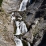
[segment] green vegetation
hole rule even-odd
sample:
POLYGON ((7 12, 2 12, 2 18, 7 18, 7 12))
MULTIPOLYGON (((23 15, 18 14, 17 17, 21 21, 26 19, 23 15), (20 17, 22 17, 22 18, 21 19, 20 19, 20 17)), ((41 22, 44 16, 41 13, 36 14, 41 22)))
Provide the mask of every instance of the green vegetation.
POLYGON ((14 29, 14 33, 12 34, 16 34, 16 30, 17 28, 15 23, 13 23, 14 29))
POLYGON ((0 0, 0 6, 1 8, 2 1, 4 0, 0 0))
POLYGON ((22 40, 22 42, 24 46, 28 46, 26 42, 22 40))

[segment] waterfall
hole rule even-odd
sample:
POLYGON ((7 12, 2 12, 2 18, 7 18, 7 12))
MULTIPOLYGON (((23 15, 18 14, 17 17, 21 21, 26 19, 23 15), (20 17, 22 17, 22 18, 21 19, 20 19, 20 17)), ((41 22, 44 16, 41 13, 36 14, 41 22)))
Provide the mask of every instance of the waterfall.
POLYGON ((16 19, 14 15, 13 17, 14 13, 15 12, 12 12, 11 17, 11 22, 12 24, 14 19, 15 20, 16 19))
MULTIPOLYGON (((23 22, 25 21, 18 22, 20 21, 16 21, 16 25, 17 29, 16 30, 16 34, 14 35, 19 35, 23 33, 26 33, 28 31, 25 23, 23 22), (20 27, 20 28, 19 29, 19 27, 20 27)), ((14 42, 15 40, 16 46, 23 46, 22 40, 16 37, 15 36, 14 42)), ((30 44, 31 43, 27 42, 28 46, 30 46, 30 44)))
POLYGON ((26 10, 26 8, 27 2, 31 3, 31 0, 23 0, 20 5, 20 7, 18 11, 22 11, 26 10))
POLYGON ((23 22, 25 21, 18 22, 20 21, 16 21, 16 25, 17 29, 16 30, 16 34, 14 35, 19 35, 23 33, 26 33, 28 31, 25 23, 23 22))
POLYGON ((27 42, 28 46, 31 46, 29 42, 27 42))
MULTIPOLYGON (((11 16, 11 20, 12 24, 14 19, 15 21, 15 22, 17 29, 16 30, 16 34, 14 35, 19 35, 23 33, 26 33, 28 31, 25 23, 23 22, 25 21, 16 21, 16 19, 14 15, 14 12, 12 12, 11 16)), ((16 37, 15 36, 14 41, 16 45, 17 46, 23 46, 22 40, 16 37)), ((30 44, 31 43, 27 42, 28 46, 30 46, 30 44)), ((20 20, 23 18, 18 18, 20 20)), ((26 2, 26 1, 25 0, 25 2, 26 2)), ((21 38, 22 38, 22 37, 21 36, 21 38)))
MULTIPOLYGON (((16 32, 16 34, 14 35, 19 35, 27 32, 28 31, 25 23, 23 22, 25 21, 18 22, 20 21, 15 21, 16 27, 17 27, 16 32)), ((26 10, 26 5, 28 1, 29 0, 23 0, 21 4, 20 5, 19 11, 23 11, 26 10)), ((16 45, 17 46, 23 46, 22 40, 16 37, 14 39, 14 41, 16 45)), ((12 15, 14 15, 14 11, 11 15, 11 19, 13 23, 13 20, 17 19, 12 15)), ((30 44, 31 43, 27 42, 28 46, 30 46, 30 44)), ((20 20, 23 18, 18 18, 20 20)), ((21 38, 22 38, 22 37, 21 36, 21 38)))
POLYGON ((25 23, 23 22, 25 21, 21 21, 20 23, 20 27, 21 33, 26 33, 28 31, 25 23))
POLYGON ((19 38, 15 37, 14 42, 15 40, 16 46, 23 46, 23 43, 22 42, 19 38))
POLYGON ((17 21, 16 22, 16 26, 17 28, 15 36, 16 35, 20 35, 21 33, 20 29, 19 28, 19 23, 21 22, 17 21))
POLYGON ((28 0, 23 0, 20 5, 20 7, 18 11, 22 11, 26 10, 26 7, 28 0))

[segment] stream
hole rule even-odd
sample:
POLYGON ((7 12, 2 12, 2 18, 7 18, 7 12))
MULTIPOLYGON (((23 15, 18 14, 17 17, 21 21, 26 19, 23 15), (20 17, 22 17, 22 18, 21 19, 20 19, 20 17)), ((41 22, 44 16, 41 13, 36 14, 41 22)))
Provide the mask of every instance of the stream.
MULTIPOLYGON (((22 37, 20 37, 20 35, 24 34, 29 31, 28 30, 24 21, 22 21, 22 17, 21 18, 17 18, 18 20, 16 20, 15 16, 13 16, 14 15, 14 12, 12 12, 12 14, 11 14, 11 23, 13 23, 13 20, 15 20, 15 23, 17 28, 16 28, 16 33, 15 33, 14 42, 15 42, 16 46, 32 46, 32 45, 30 45, 30 43, 28 41, 25 42, 24 39, 22 37), (20 20, 20 21, 19 21, 20 20)), ((25 11, 26 10, 26 6, 28 2, 30 2, 31 0, 22 0, 21 4, 21 3, 18 11, 25 11)), ((42 42, 38 46, 41 46, 42 45, 42 46, 46 46, 46 43, 44 41, 46 41, 46 36, 44 36, 45 38, 43 38, 44 40, 42 40, 42 42)), ((39 19, 34 22, 36 24, 37 24, 39 19)), ((35 27, 35 25, 32 26, 33 29, 35 27)), ((46 35, 46 34, 45 34, 46 35)))
POLYGON ((26 43, 22 37, 20 37, 22 34, 25 34, 28 30, 27 30, 26 24, 24 23, 24 21, 21 20, 23 18, 18 18, 19 20, 16 20, 15 16, 13 16, 14 15, 14 12, 12 12, 12 14, 11 14, 11 23, 13 23, 13 20, 15 20, 15 23, 17 28, 16 30, 16 33, 14 35, 16 36, 14 36, 14 42, 15 42, 16 46, 31 46, 29 42, 26 41, 26 43), (20 21, 19 21, 20 20, 20 21))
POLYGON ((22 0, 21 5, 20 3, 20 7, 18 11, 25 11, 26 9, 27 4, 28 2, 31 3, 31 0, 22 0))
MULTIPOLYGON (((28 31, 25 23, 23 22, 25 21, 18 22, 20 21, 16 21, 16 25, 17 29, 16 30, 16 34, 15 35, 17 36, 18 34, 18 37, 14 37, 16 38, 14 40, 16 44, 16 46, 25 46, 23 45, 23 41, 22 37, 19 38, 19 35, 27 32, 28 31)), ((30 44, 31 43, 27 42, 27 45, 30 46, 30 44)))
MULTIPOLYGON (((16 46, 31 46, 29 42, 24 42, 22 37, 19 38, 20 35, 26 33, 28 31, 25 23, 24 22, 23 20, 22 22, 22 18, 17 18, 20 19, 16 21, 16 19, 14 15, 13 17, 14 13, 15 12, 12 12, 11 17, 11 22, 12 24, 14 19, 15 21, 16 27, 17 27, 15 36, 14 41, 16 45, 16 46), (20 20, 20 21, 19 22, 19 20, 20 20), (17 38, 17 36, 18 36, 18 37, 17 38), (26 44, 27 44, 28 45, 26 45, 26 44)), ((26 7, 28 0, 22 0, 21 5, 20 3, 20 7, 18 11, 22 11, 26 10, 26 7)))

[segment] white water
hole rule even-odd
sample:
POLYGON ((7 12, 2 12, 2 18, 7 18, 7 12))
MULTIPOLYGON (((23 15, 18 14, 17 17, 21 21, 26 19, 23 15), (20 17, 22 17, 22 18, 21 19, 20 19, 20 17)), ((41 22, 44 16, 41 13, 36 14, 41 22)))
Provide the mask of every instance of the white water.
MULTIPOLYGON (((25 21, 18 22, 20 21, 16 21, 17 31, 16 29, 16 34, 14 35, 19 35, 28 31, 25 23, 23 22, 25 21), (20 25, 20 29, 19 27, 20 25)), ((15 40, 16 46, 23 46, 23 44, 21 40, 19 38, 15 37, 14 42, 15 40)), ((28 46, 30 46, 30 44, 31 43, 27 42, 28 46)))
POLYGON ((26 10, 26 7, 28 0, 23 0, 20 5, 20 7, 18 11, 22 11, 26 10))
POLYGON ((17 19, 13 16, 14 14, 14 12, 12 12, 11 17, 11 23, 13 23, 13 20, 17 19))
POLYGON ((25 23, 23 22, 25 21, 21 21, 20 23, 20 27, 21 33, 26 33, 28 31, 25 23))
POLYGON ((16 35, 20 35, 21 33, 20 29, 19 28, 19 23, 21 22, 17 21, 16 22, 16 26, 17 28, 15 36, 16 35))
POLYGON ((15 37, 14 42, 15 40, 16 46, 23 46, 23 43, 22 42, 19 38, 15 37))
MULTIPOLYGON (((17 46, 23 46, 23 44, 21 40, 19 38, 15 37, 14 40, 14 41, 16 45, 17 46)), ((17 21, 16 22, 16 26, 17 28, 15 36, 16 35, 20 35, 21 33, 20 29, 19 28, 19 23, 21 22, 17 21)), ((14 15, 14 11, 11 15, 11 20, 12 24, 14 19, 15 21, 15 17, 12 15, 14 15)))
MULTIPOLYGON (((17 27, 16 32, 17 33, 14 35, 19 35, 23 33, 26 33, 28 31, 25 23, 23 22, 25 21, 18 22, 20 21, 15 21, 16 27, 17 27)), ((22 40, 16 37, 14 39, 16 46, 23 46, 22 40)), ((14 13, 14 11, 11 15, 11 20, 12 24, 14 19, 15 20, 16 19, 14 15, 13 17, 14 13)), ((28 46, 30 46, 30 44, 31 43, 27 42, 28 46)), ((23 18, 17 18, 21 20, 23 18)))
POLYGON ((23 22, 25 21, 18 22, 20 21, 16 21, 16 25, 17 29, 16 30, 16 34, 14 35, 19 35, 23 33, 26 33, 28 31, 25 23, 23 22), (19 29, 19 27, 20 27, 20 28, 19 29))
MULTIPOLYGON (((26 33, 28 31, 25 23, 23 22, 25 21, 18 22, 20 21, 16 21, 16 25, 17 29, 16 30, 16 34, 14 35, 19 35, 23 33, 26 33), (19 29, 19 27, 20 27, 20 28, 19 29)), ((22 11, 26 10, 26 7, 28 0, 23 0, 20 5, 20 7, 18 11, 22 11)), ((20 39, 15 37, 14 40, 16 44, 16 46, 23 46, 23 44, 21 40, 20 39)), ((15 13, 11 13, 13 14, 11 15, 12 17, 12 21, 15 20, 15 16, 14 18, 12 15, 15 13)), ((27 42, 28 46, 30 46, 30 44, 31 43, 27 42)), ((22 17, 21 19, 19 18, 17 18, 20 19, 21 21, 22 17)), ((30 1, 31 0, 29 0, 29 1, 30 1)))
POLYGON ((29 42, 27 42, 28 46, 31 46, 29 42))
POLYGON ((20 20, 22 20, 22 16, 21 18, 17 18, 20 20))

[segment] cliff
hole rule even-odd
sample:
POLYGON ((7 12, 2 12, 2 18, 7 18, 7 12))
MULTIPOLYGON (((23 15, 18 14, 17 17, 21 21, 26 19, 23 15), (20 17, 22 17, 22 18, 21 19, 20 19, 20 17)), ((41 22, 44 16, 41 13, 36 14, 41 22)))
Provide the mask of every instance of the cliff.
MULTIPOLYGON (((42 43, 41 42, 44 37, 45 34, 46 32, 46 3, 45 3, 46 1, 45 0, 32 0, 32 2, 29 3, 29 2, 27 2, 26 10, 25 11, 18 11, 20 7, 20 4, 21 4, 22 0, 4 0, 2 1, 2 4, 0 8, 0 44, 1 46, 15 46, 15 43, 14 43, 14 33, 16 33, 16 25, 15 25, 15 21, 18 20, 18 17, 20 17, 21 16, 22 17, 22 21, 24 21, 27 27, 28 30, 28 32, 24 34, 21 34, 20 37, 22 37, 24 41, 28 42, 27 41, 30 42, 31 46, 40 46, 42 43), (15 16, 15 18, 17 18, 16 20, 13 21, 13 23, 11 23, 11 14, 12 14, 12 12, 14 12, 14 16, 15 16), (41 44, 40 44, 41 43, 41 44)), ((45 36, 45 40, 46 40, 46 36, 45 36)), ((19 21, 20 21, 20 20, 19 21)), ((45 41, 46 42, 46 41, 45 41)), ((44 45, 43 46, 44 46, 44 45)))

